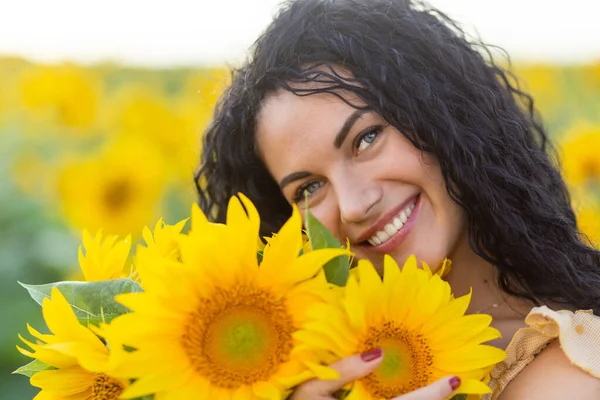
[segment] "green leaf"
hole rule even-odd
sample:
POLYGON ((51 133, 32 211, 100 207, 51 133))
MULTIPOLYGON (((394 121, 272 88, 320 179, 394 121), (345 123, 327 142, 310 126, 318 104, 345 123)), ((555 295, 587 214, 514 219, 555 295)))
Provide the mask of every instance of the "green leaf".
POLYGON ((49 298, 53 287, 57 287, 65 297, 72 308, 77 318, 84 323, 97 325, 101 322, 109 322, 116 317, 125 313, 129 312, 129 309, 115 301, 114 296, 122 293, 141 292, 142 289, 138 283, 128 278, 93 282, 69 281, 59 282, 41 285, 27 285, 19 282, 19 284, 25 288, 36 302, 41 305, 44 298, 49 298))
POLYGON ((48 365, 37 359, 35 360, 23 366, 12 372, 14 374, 18 374, 23 375, 29 377, 33 376, 35 373, 46 370, 51 369, 56 369, 48 365))
POLYGON ((257 260, 259 264, 261 263, 263 259, 263 255, 264 251, 263 250, 259 250, 258 252, 257 250, 257 260))
MULTIPOLYGON (((341 244, 323 224, 309 212, 308 208, 306 208, 305 219, 305 226, 307 234, 311 244, 312 249, 337 248, 342 248, 341 244)), ((339 286, 345 286, 349 275, 350 264, 350 260, 348 256, 340 256, 331 260, 324 265, 324 269, 326 277, 329 282, 339 286)))
POLYGON ((340 389, 333 393, 332 397, 339 400, 343 400, 349 396, 351 392, 351 390, 347 389, 340 389))
POLYGON ((458 394, 454 396, 449 400, 466 400, 467 398, 467 394, 458 394))

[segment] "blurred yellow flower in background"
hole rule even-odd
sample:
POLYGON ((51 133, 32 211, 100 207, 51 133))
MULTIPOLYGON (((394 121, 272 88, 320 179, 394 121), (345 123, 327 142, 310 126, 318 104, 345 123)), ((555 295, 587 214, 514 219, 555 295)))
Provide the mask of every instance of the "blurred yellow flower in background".
POLYGON ((586 86, 589 90, 596 91, 600 90, 600 60, 597 60, 596 62, 585 65, 582 68, 582 73, 586 86))
POLYGON ((575 186, 600 183, 600 125, 593 125, 584 122, 580 122, 576 124, 564 134, 561 144, 561 150, 562 166, 566 180, 570 184, 575 186))
POLYGON ((147 141, 156 145, 165 160, 166 173, 170 179, 184 181, 189 187, 193 177, 193 169, 197 161, 198 149, 200 141, 200 128, 195 126, 188 116, 181 113, 161 95, 145 89, 135 88, 125 88, 116 99, 116 108, 111 117, 113 121, 111 128, 115 136, 132 137, 147 141))
POLYGON ((78 256, 80 267, 84 275, 85 281, 98 281, 121 278, 124 271, 125 264, 130 252, 131 244, 131 235, 122 240, 116 240, 119 238, 114 235, 103 236, 101 231, 96 234, 93 238, 87 230, 83 230, 83 242, 78 251, 78 256))
POLYGON ((548 64, 540 64, 520 64, 514 67, 513 71, 518 77, 521 88, 532 95, 535 101, 535 107, 545 115, 551 111, 555 105, 559 103, 561 94, 562 76, 561 70, 554 65, 548 64))
POLYGON ((586 235, 596 247, 600 247, 600 201, 583 188, 572 188, 571 193, 572 203, 577 219, 579 230, 586 235))
POLYGON ((597 203, 588 207, 581 208, 577 212, 577 217, 579 229, 586 234, 592 243, 598 249, 600 245, 600 207, 597 203))
POLYGON ((41 155, 38 152, 28 149, 16 155, 14 162, 11 169, 12 180, 22 192, 30 196, 34 196, 40 198, 47 198, 52 193, 52 182, 57 169, 57 165, 45 162, 41 155))
POLYGON ((42 115, 48 115, 59 123, 68 127, 77 128, 87 128, 95 121, 100 92, 100 82, 91 70, 67 64, 58 66, 34 66, 24 71, 21 80, 21 93, 24 106, 35 114, 42 115))
POLYGON ((23 59, 15 57, 8 57, 0 59, 0 126, 8 116, 18 108, 16 99, 19 99, 19 87, 17 78, 22 70, 30 64, 23 59))
POLYGON ((212 68, 191 74, 186 80, 181 98, 178 103, 179 108, 192 115, 198 126, 205 127, 212 118, 213 112, 218 99, 222 93, 231 82, 231 74, 229 70, 225 68, 212 68))
POLYGON ((63 212, 74 227, 94 231, 102 229, 108 234, 126 235, 132 232, 141 232, 142 227, 155 218, 160 208, 160 203, 165 187, 165 177, 164 164, 161 154, 153 145, 142 140, 127 139, 113 142, 96 158, 88 158, 68 164, 60 174, 58 186, 63 212))

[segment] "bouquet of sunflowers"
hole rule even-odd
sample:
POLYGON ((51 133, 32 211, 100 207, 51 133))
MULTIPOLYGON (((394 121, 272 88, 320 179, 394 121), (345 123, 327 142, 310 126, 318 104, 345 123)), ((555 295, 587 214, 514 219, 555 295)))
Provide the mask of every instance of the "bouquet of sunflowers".
POLYGON ((79 260, 86 282, 60 282, 36 286, 22 284, 41 307, 49 333, 42 333, 30 326, 26 327, 34 340, 20 337, 24 345, 18 351, 35 360, 14 372, 29 376, 31 384, 42 389, 34 400, 85 399, 103 400, 124 399, 284 399, 296 386, 310 379, 336 379, 339 375, 327 365, 341 358, 381 347, 385 357, 375 372, 349 385, 344 393, 345 399, 388 399, 416 389, 448 375, 460 376, 462 382, 456 393, 480 395, 490 391, 484 382, 494 364, 504 359, 504 351, 481 343, 499 337, 488 315, 465 315, 471 296, 453 297, 449 284, 411 257, 401 269, 389 256, 385 258, 383 279, 369 262, 361 260, 350 270, 352 252, 342 245, 307 211, 304 223, 308 240, 303 240, 303 222, 297 207, 279 232, 264 241, 259 239, 260 216, 252 203, 241 194, 229 202, 226 224, 211 223, 196 205, 192 207, 189 232, 182 234, 186 220, 170 227, 160 220, 153 232, 146 228, 142 234, 146 244, 137 247, 131 268, 126 267, 132 240, 84 233, 79 260))

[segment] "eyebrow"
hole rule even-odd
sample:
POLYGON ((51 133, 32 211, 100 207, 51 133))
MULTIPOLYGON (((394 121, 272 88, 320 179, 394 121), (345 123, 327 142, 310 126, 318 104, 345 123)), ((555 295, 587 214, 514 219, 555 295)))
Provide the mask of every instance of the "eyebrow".
POLYGON ((358 109, 351 114, 346 120, 340 130, 337 134, 334 140, 334 145, 336 149, 340 149, 343 143, 355 122, 365 113, 369 111, 368 109, 358 109))
POLYGON ((283 178, 279 183, 280 189, 283 189, 285 186, 294 181, 305 178, 311 175, 311 173, 307 171, 298 171, 300 172, 295 172, 288 175, 283 178))
MULTIPOLYGON (((348 117, 339 131, 336 135, 334 141, 334 145, 336 149, 340 149, 344 141, 348 135, 352 127, 355 123, 362 115, 371 110, 365 109, 359 109, 355 111, 348 117)), ((307 171, 299 171, 290 174, 284 177, 279 183, 280 188, 282 191, 284 187, 293 182, 307 177, 313 174, 307 171)))

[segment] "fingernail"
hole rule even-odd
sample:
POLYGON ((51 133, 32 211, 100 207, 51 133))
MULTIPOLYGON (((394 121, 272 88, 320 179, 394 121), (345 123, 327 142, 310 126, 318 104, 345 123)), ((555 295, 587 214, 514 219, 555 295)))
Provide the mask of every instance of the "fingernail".
POLYGON ((372 361, 381 357, 383 353, 381 348, 376 348, 363 353, 360 355, 361 359, 365 362, 368 362, 372 361))
POLYGON ((459 387, 461 383, 461 379, 460 378, 455 376, 450 379, 449 383, 453 391, 454 391, 459 387))

